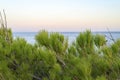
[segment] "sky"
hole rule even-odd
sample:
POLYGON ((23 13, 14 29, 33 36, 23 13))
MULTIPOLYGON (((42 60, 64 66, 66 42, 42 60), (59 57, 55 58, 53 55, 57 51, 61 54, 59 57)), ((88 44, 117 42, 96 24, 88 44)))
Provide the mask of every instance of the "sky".
POLYGON ((45 30, 52 31, 64 31, 62 32, 69 31, 83 31, 87 29, 89 29, 92 31, 107 31, 107 28, 112 31, 120 31, 120 0, 0 0, 0 10, 1 12, 4 8, 6 13, 8 25, 9 29, 10 28, 15 32, 34 32, 45 29, 45 30))

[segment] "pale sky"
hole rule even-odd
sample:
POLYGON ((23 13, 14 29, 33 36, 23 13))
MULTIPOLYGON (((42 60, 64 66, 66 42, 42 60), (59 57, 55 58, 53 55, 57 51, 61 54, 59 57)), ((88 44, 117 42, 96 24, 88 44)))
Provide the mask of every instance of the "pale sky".
POLYGON ((23 31, 23 32, 28 31, 35 32, 40 30, 43 29, 50 31, 82 31, 87 29, 91 29, 93 31, 107 31, 107 27, 108 28, 112 31, 120 31, 120 0, 0 0, 0 11, 2 11, 2 9, 5 9, 7 17, 8 25, 14 32, 23 31))

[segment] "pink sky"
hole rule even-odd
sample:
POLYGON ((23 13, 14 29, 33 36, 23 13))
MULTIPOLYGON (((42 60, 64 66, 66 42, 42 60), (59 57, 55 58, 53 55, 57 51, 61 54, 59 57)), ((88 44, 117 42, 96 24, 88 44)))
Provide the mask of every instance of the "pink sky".
POLYGON ((119 11, 120 5, 120 1, 118 0, 19 0, 21 1, 13 0, 3 0, 0 4, 1 9, 0 10, 5 9, 7 14, 8 25, 14 32, 23 31, 23 32, 28 31, 38 31, 42 29, 45 29, 49 31, 80 31, 88 29, 90 29, 93 31, 106 31, 108 27, 111 31, 120 31, 120 9, 119 11))

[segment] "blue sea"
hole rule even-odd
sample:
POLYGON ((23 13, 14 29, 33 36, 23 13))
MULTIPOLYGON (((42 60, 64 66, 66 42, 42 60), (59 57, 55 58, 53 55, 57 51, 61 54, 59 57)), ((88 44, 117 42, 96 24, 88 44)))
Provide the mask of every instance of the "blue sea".
MULTIPOLYGON (((36 32, 13 32, 13 35, 14 39, 18 37, 23 38, 29 43, 34 44, 35 42, 35 35, 38 33, 36 32)), ((112 37, 115 39, 115 40, 120 38, 120 32, 112 32, 108 33, 110 32, 91 32, 95 35, 96 34, 101 34, 105 36, 107 41, 109 42, 107 43, 112 43, 112 40, 109 38, 111 38, 110 33, 111 33, 112 37)), ((75 41, 76 37, 78 36, 80 32, 58 32, 62 34, 67 38, 68 38, 69 44, 70 44, 75 41)))

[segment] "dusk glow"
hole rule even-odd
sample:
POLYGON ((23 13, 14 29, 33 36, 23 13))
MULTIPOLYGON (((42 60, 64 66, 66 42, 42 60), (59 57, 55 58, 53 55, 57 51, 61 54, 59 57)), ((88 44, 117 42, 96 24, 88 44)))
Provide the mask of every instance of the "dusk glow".
POLYGON ((24 31, 22 32, 29 31, 34 31, 34 32, 38 31, 42 29, 45 29, 49 31, 81 31, 86 29, 90 29, 93 31, 104 31, 108 30, 105 28, 109 28, 112 31, 120 31, 120 0, 3 0, 1 1, 0 2, 0 10, 5 9, 7 17, 8 22, 8 26, 15 32, 17 32, 24 31))

